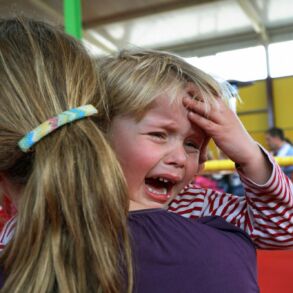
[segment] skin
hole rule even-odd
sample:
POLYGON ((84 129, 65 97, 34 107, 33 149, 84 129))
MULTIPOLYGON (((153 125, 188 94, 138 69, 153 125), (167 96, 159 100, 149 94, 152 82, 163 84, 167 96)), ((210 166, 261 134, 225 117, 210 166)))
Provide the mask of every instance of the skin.
POLYGON ((207 135, 213 139, 215 143, 226 156, 237 164, 239 169, 243 172, 245 176, 257 184, 262 185, 266 183, 272 174, 272 166, 266 156, 261 150, 257 144, 248 133, 235 113, 226 105, 224 101, 219 98, 216 106, 210 107, 206 110, 206 106, 203 102, 192 100, 186 96, 183 100, 183 104, 189 109, 188 117, 192 123, 204 130, 207 135))
POLYGON ((170 104, 170 98, 168 94, 157 97, 155 102, 138 122, 133 116, 118 116, 114 118, 110 131, 110 141, 120 162, 128 184, 130 201, 130 210, 157 208, 163 208, 189 183, 202 167, 206 157, 206 149, 209 139, 212 138, 220 149, 232 160, 238 164, 243 173, 257 184, 265 184, 273 171, 271 165, 256 143, 247 132, 234 112, 228 108, 222 100, 218 98, 218 105, 214 107, 207 107, 202 101, 194 101, 190 97, 197 89, 191 84, 176 96, 176 102, 170 104), (156 182, 158 177, 172 182, 166 189, 156 182))
POLYGON ((200 150, 205 144, 206 135, 202 130, 188 119, 188 111, 184 106, 182 102, 183 97, 189 94, 185 90, 178 94, 174 103, 170 104, 170 98, 168 94, 157 97, 155 102, 139 121, 130 115, 126 116, 119 116, 114 119, 110 131, 110 140, 120 162, 128 184, 130 197, 130 208, 131 210, 163 207, 191 181, 201 166, 200 157, 200 150), (169 183, 159 182, 158 177, 162 180, 168 180, 169 183))
MULTIPOLYGON (((245 129, 233 111, 229 109, 222 100, 218 99, 217 106, 211 107, 206 105, 201 101, 192 100, 190 96, 196 94, 196 88, 190 83, 185 89, 178 93, 175 102, 171 103, 169 93, 156 98, 155 102, 139 121, 133 116, 118 116, 113 119, 109 134, 110 141, 122 166, 128 185, 130 201, 130 210, 157 208, 165 208, 170 201, 186 186, 203 167, 206 156, 207 145, 210 139, 213 139, 217 146, 225 153, 227 157, 234 161, 245 175, 257 184, 265 184, 271 175, 272 171, 272 166, 261 150, 245 129), (169 181, 163 184, 158 178, 169 181)), ((18 196, 21 192, 21 188, 11 183, 3 172, 0 177, 0 190, 11 196, 16 203, 18 196)))

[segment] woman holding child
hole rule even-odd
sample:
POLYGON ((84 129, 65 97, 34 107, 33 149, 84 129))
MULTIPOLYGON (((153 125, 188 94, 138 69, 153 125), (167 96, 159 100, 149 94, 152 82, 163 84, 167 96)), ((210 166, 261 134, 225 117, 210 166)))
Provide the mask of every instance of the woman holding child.
POLYGON ((284 244, 283 237, 287 239, 288 248, 292 243, 292 187, 272 159, 254 142, 222 99, 226 94, 218 83, 208 75, 170 54, 149 51, 123 52, 117 56, 100 59, 98 66, 79 43, 59 30, 39 21, 10 19, 0 21, 0 59, 1 90, 0 145, 0 162, 1 190, 17 198, 18 214, 12 236, 0 259, 3 282, 1 292, 60 292, 64 293, 103 292, 258 292, 254 241, 258 246, 277 247, 284 244), (198 189, 187 185, 205 161, 206 146, 210 138, 236 163, 247 188, 247 196, 244 201, 237 202, 234 196, 198 189), (273 231, 283 230, 282 237, 272 237, 269 244, 266 236, 273 231), (260 227, 262 222, 268 222, 272 229, 265 231, 260 227), (266 209, 277 215, 276 219, 261 211, 266 209))

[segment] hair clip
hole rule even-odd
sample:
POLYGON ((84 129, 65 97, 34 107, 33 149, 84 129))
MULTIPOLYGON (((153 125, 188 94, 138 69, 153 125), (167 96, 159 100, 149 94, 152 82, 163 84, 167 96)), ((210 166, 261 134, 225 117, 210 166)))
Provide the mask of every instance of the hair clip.
POLYGON ((72 122, 95 114, 98 112, 96 108, 90 104, 68 110, 63 112, 58 115, 51 118, 41 124, 37 127, 26 134, 18 143, 18 145, 23 152, 28 152, 33 145, 46 136, 60 127, 64 125, 72 122))

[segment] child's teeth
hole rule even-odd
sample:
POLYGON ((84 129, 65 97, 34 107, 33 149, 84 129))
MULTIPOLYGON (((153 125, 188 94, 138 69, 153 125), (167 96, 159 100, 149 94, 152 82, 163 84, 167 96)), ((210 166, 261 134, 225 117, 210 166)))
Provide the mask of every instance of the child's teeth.
POLYGON ((167 193, 167 188, 162 188, 160 191, 156 190, 152 189, 154 188, 148 187, 147 187, 150 192, 157 194, 161 194, 166 195, 167 193))
POLYGON ((166 195, 167 193, 167 189, 166 188, 162 188, 162 190, 158 191, 152 191, 157 194, 162 194, 166 195))
POLYGON ((166 183, 168 182, 168 180, 164 178, 160 177, 159 176, 158 180, 163 182, 166 183))

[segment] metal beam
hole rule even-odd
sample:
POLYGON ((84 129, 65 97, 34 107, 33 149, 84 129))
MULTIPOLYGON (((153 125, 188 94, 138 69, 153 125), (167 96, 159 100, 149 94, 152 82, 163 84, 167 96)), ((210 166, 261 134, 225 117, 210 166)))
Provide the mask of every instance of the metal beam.
POLYGON ((116 39, 110 34, 102 27, 100 28, 98 28, 94 31, 96 32, 102 37, 112 44, 112 45, 116 47, 116 49, 124 47, 127 41, 124 37, 124 33, 122 37, 123 38, 116 39))
POLYGON ((44 2, 39 0, 32 0, 28 1, 31 2, 34 6, 38 7, 41 11, 43 11, 51 17, 57 20, 58 23, 63 23, 63 17, 62 12, 57 10, 51 6, 44 2))
POLYGON ((268 125, 271 129, 271 127, 275 127, 275 111, 274 98, 273 83, 270 72, 269 56, 268 51, 268 45, 265 46, 266 61, 267 71, 266 86, 266 90, 268 110, 268 125))
POLYGON ((112 42, 98 32, 93 30, 86 30, 84 33, 84 39, 86 40, 93 45, 100 48, 101 49, 106 53, 113 53, 113 52, 117 51, 118 48, 116 44, 112 42))
POLYGON ((136 18, 145 16, 152 15, 164 12, 173 11, 182 8, 203 4, 208 4, 219 1, 221 0, 180 0, 178 1, 171 1, 162 3, 158 3, 154 5, 150 5, 146 7, 140 8, 135 8, 131 10, 124 11, 114 14, 103 16, 98 18, 83 22, 83 26, 85 29, 92 28, 103 25, 116 22, 124 21, 136 18))
POLYGON ((253 0, 237 0, 237 1, 244 12, 250 20, 254 29, 257 34, 259 34, 264 44, 267 44, 269 41, 269 39, 266 28, 263 21, 263 18, 259 9, 257 6, 256 2, 253 0))
POLYGON ((210 55, 224 51, 238 49, 262 44, 255 32, 252 31, 248 32, 244 32, 232 33, 228 35, 215 36, 209 39, 195 39, 188 42, 175 44, 174 45, 155 47, 154 46, 151 48, 162 50, 173 51, 173 52, 186 57, 196 56, 198 57, 210 55))
MULTIPOLYGON (((226 35, 216 36, 209 39, 196 39, 188 41, 181 43, 171 45, 156 47, 151 48, 156 49, 171 51, 186 57, 196 56, 200 57, 210 55, 224 51, 230 50, 239 49, 252 46, 263 45, 263 43, 255 32, 251 30, 252 31, 241 32, 237 32, 226 35)), ((292 40, 293 38, 293 22, 287 24, 283 26, 277 26, 273 28, 269 28, 267 31, 270 41, 278 42, 292 40)))
POLYGON ((104 46, 104 44, 101 44, 97 39, 93 37, 89 31, 85 31, 83 35, 83 38, 84 42, 88 42, 91 45, 97 47, 103 51, 107 53, 110 53, 111 52, 108 47, 104 46))

